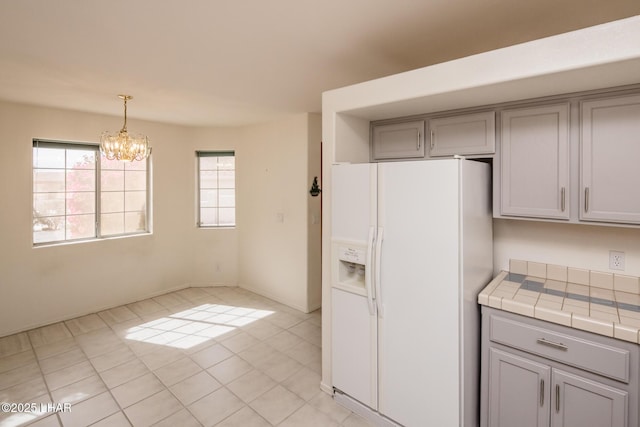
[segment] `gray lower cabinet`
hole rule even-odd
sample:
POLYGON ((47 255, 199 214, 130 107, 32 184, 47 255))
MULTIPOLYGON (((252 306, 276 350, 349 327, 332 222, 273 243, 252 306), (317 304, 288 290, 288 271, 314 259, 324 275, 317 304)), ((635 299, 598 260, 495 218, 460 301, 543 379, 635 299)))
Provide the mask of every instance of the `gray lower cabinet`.
POLYGON ((552 377, 551 426, 558 427, 579 427, 590 426, 613 427, 627 427, 628 396, 627 392, 556 369, 552 369, 552 377))
POLYGON ((636 427, 639 421, 639 371, 640 366, 638 345, 482 306, 481 427, 591 427, 636 427))
POLYGON ((489 398, 488 425, 492 427, 545 427, 549 425, 549 399, 550 367, 511 354, 491 347, 489 356, 490 360, 489 398))
POLYGON ((489 427, 546 427, 550 425, 554 427, 582 427, 587 426, 610 427, 625 427, 628 401, 628 393, 545 365, 492 348, 490 354, 489 427))

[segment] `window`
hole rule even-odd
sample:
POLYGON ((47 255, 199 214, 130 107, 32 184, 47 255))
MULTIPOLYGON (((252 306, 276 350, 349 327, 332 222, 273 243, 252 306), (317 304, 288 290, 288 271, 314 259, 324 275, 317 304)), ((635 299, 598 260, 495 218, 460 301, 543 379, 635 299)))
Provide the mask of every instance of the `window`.
POLYGON ((144 233, 148 232, 147 220, 148 216, 148 161, 124 162, 110 161, 100 155, 97 145, 81 144, 33 140, 33 241, 35 245, 95 238, 144 233))
POLYGON ((202 152, 197 153, 198 167, 198 226, 203 227, 235 227, 235 156, 233 151, 217 152, 202 152))

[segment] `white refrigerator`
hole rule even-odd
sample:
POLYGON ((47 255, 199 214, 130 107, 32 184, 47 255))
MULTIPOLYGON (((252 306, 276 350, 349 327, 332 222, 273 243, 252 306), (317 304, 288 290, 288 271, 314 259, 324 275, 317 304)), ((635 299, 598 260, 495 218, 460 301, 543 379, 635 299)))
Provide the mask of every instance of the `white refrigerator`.
POLYGON ((402 425, 408 427, 441 426, 478 426, 479 368, 479 334, 480 318, 476 294, 492 279, 492 223, 490 193, 490 165, 480 162, 456 158, 437 160, 364 164, 336 164, 332 170, 332 327, 332 378, 335 400, 380 425, 402 425))

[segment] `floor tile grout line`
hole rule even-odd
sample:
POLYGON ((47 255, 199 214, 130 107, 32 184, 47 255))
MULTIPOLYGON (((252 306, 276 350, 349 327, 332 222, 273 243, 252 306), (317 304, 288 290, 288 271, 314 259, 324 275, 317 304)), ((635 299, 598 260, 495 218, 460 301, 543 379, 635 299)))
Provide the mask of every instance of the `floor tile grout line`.
MULTIPOLYGON (((243 403, 243 406, 214 425, 218 425, 234 415, 238 412, 246 407, 250 409, 263 419, 269 424, 273 426, 269 421, 264 418, 261 414, 253 409, 250 404, 257 399, 281 384, 273 379, 274 378, 269 377, 273 382, 274 380, 274 385, 249 401, 246 401, 226 386, 232 383, 237 380, 247 375, 252 371, 257 370, 266 375, 267 374, 263 372, 249 362, 243 359, 252 366, 252 370, 243 374, 231 381, 227 384, 222 384, 222 387, 234 396, 243 403)), ((203 396, 190 404, 188 405, 190 406, 203 399, 207 397, 210 393, 204 396, 203 396)), ((240 356, 234 352, 234 355, 240 356)), ((225 360, 218 362, 221 363, 225 360)), ((189 410, 188 406, 186 410, 189 410)), ((212 367, 206 368, 208 369, 212 367)), ((193 414, 195 418, 195 414, 193 414)))
MULTIPOLYGON (((142 399, 126 407, 128 408, 145 400, 165 390, 169 391, 171 394, 170 388, 163 383, 157 376, 153 370, 152 370, 141 360, 139 355, 132 351, 127 343, 126 344, 125 338, 120 337, 116 331, 110 326, 111 330, 126 347, 134 354, 135 359, 136 359, 145 365, 145 366, 154 377, 163 385, 164 389, 142 399)), ((107 386, 107 388, 116 404, 120 409, 120 411, 127 420, 131 426, 135 426, 133 422, 125 411, 126 408, 123 408, 113 394, 112 389, 107 386)), ((141 376, 137 377, 115 387, 114 388, 118 387, 136 379, 141 377, 141 376)), ((167 418, 166 417, 160 420, 153 424, 155 424, 167 418)), ((169 415, 170 416, 180 411, 179 410, 169 415)), ((144 321, 144 319, 140 318, 140 321, 144 321)), ((182 402, 177 399, 180 403, 182 406, 182 402)), ((136 312, 135 314, 139 317, 136 312)), ((121 364, 116 366, 121 366, 121 364)))
MULTIPOLYGON (((123 414, 129 423, 133 425, 124 412, 115 398, 115 397, 106 383, 91 361, 91 359, 88 355, 85 350, 77 341, 76 336, 74 336, 74 340, 85 356, 91 365, 100 381, 101 381, 111 398, 123 414)), ((118 412, 113 413, 108 415, 90 424, 95 424, 107 418, 112 416, 118 412)), ((102 393, 85 400, 79 403, 85 402, 92 398, 94 398, 102 393)), ((64 427, 64 424, 60 424, 63 426, 64 427)))
MULTIPOLYGON (((163 386, 163 390, 157 392, 145 397, 145 398, 133 403, 125 408, 123 408, 113 394, 112 390, 118 387, 126 384, 146 374, 136 377, 124 383, 119 385, 112 388, 106 387, 113 399, 116 404, 120 409, 120 411, 130 424, 133 425, 133 423, 125 411, 125 409, 135 405, 166 390, 173 395, 169 387, 157 376, 155 372, 151 369, 141 360, 141 356, 133 352, 134 355, 137 360, 144 364, 149 371, 163 386)), ((110 328, 115 335, 129 348, 128 344, 124 340, 123 338, 119 336, 117 332, 113 329, 112 325, 109 325, 110 328)), ((157 421, 154 425, 158 423, 180 411, 181 409, 179 409, 176 411, 164 418, 157 421)), ((179 399, 175 396, 178 401, 184 410, 186 408, 179 399)), ((138 314, 134 312, 135 315, 138 316, 140 321, 145 321, 138 314)), ((115 366, 116 367, 128 362, 123 363, 115 366)), ((157 303, 161 305, 163 304, 157 303)))
MULTIPOLYGON (((250 404, 254 401, 258 399, 258 398, 279 385, 281 385, 281 387, 284 380, 280 381, 274 381, 274 386, 266 390, 259 395, 254 397, 251 401, 246 402, 239 396, 227 387, 228 385, 241 378, 249 374, 250 371, 241 375, 237 378, 227 384, 222 384, 222 388, 223 388, 243 402, 243 407, 247 406, 252 409, 250 404)), ((242 351, 237 352, 225 346, 225 348, 229 349, 233 354, 239 357, 243 360, 248 363, 252 366, 252 371, 254 370, 258 370, 258 368, 253 365, 248 361, 238 354, 240 352, 246 350, 259 344, 265 342, 265 340, 262 340, 258 339, 258 343, 241 350, 242 351)), ((203 396, 199 399, 193 402, 188 406, 190 406, 194 404, 198 401, 205 398, 205 397, 209 395, 208 393, 207 395, 203 396)), ((240 410, 243 408, 240 408, 232 414, 225 418, 226 419, 232 416, 240 410)), ((206 373, 206 369, 210 369, 212 367, 216 365, 217 364, 215 364, 210 367, 206 368, 205 371, 206 373)), ((293 372, 292 374, 288 376, 285 380, 295 374, 293 372)), ((227 358, 217 363, 222 363, 223 361, 229 359, 227 358)), ((256 412, 260 417, 264 419, 261 414, 260 414, 256 412)), ((307 403, 306 402, 303 398, 302 401, 305 403, 307 403)), ((270 377, 271 380, 275 380, 274 379, 270 377)), ((219 421, 223 423, 224 420, 219 421)), ((300 398, 300 396, 296 395, 296 396, 300 398)), ((265 421, 267 421, 268 422, 269 421, 265 419, 265 421)), ((287 388, 283 386, 285 389, 287 388)), ((224 343, 221 344, 224 345, 224 343)), ((278 351, 277 348, 276 351, 278 351)))
MULTIPOLYGON (((82 346, 78 345, 91 365, 95 371, 97 376, 99 377, 105 388, 119 409, 119 410, 131 425, 133 425, 132 419, 130 420, 128 415, 113 394, 112 390, 117 387, 121 386, 142 376, 142 375, 138 376, 134 378, 130 378, 129 381, 119 385, 112 388, 108 386, 100 374, 96 369, 94 365, 91 361, 91 359, 82 347, 82 346)), ((112 327, 112 326, 107 324, 107 326, 111 331, 119 340, 123 342, 124 345, 128 346, 112 327)), ((118 412, 113 412, 115 413, 110 414, 103 418, 94 422, 93 424, 97 423, 107 418, 112 416, 118 412)), ((128 363, 128 360, 122 363, 115 366, 109 369, 115 368, 124 364, 128 363)), ((133 353, 135 357, 139 360, 139 356, 137 354, 133 353)), ((79 335, 83 335, 94 331, 90 331, 79 335)), ((98 357, 107 353, 102 353, 101 355, 95 356, 98 357)), ((76 340, 76 336, 74 336, 74 341, 76 340)), ((139 402, 135 402, 134 404, 130 405, 131 406, 139 402)), ((154 372, 149 369, 152 374, 154 372)), ((143 318, 138 320, 143 321, 143 318)), ((144 364, 141 360, 139 361, 144 364)), ((151 397, 150 395, 146 398, 151 397)), ((103 327, 99 329, 104 329, 103 327)), ((106 372, 108 370, 108 369, 104 371, 106 372)), ((124 322, 119 322, 122 323, 124 322)), ((116 351, 118 350, 113 350, 116 351)))
MULTIPOLYGON (((278 381, 271 377, 267 374, 257 367, 253 365, 247 360, 243 359, 253 367, 252 371, 243 374, 229 383, 230 384, 239 379, 247 375, 254 370, 257 370, 261 373, 268 376, 275 384, 269 389, 264 391, 260 394, 249 401, 245 402, 241 397, 236 395, 232 390, 227 390, 236 396, 242 401, 243 401, 245 406, 247 406, 256 413, 268 423, 273 425, 251 406, 251 403, 255 401, 264 395, 278 386, 280 386, 293 394, 297 397, 302 400, 303 404, 298 408, 291 414, 280 422, 283 422, 294 413, 306 404, 308 403, 305 399, 286 387, 283 383, 294 375, 302 369, 301 368, 292 373, 282 380, 278 381)), ((275 351, 288 357, 285 353, 277 349, 274 349, 275 351)), ((255 344, 247 348, 246 350, 259 344, 255 344)), ((260 340, 260 343, 265 343, 266 339, 264 340, 260 340)), ((243 357, 234 352, 237 356, 241 358, 243 357)), ((285 332, 289 328, 283 329, 285 332)), ((304 367, 305 365, 300 364, 304 367)), ((233 415, 230 415, 228 418, 233 415)))
MULTIPOLYGON (((294 328, 306 322, 316 327, 321 327, 314 321, 310 321, 315 318, 312 316, 300 315, 288 312, 280 303, 276 302, 272 304, 266 302, 267 298, 262 297, 256 298, 246 298, 245 302, 243 297, 249 295, 240 292, 234 297, 228 300, 219 295, 213 295, 210 291, 207 296, 203 298, 186 299, 189 305, 200 304, 205 303, 234 306, 251 304, 254 301, 259 307, 251 310, 274 310, 275 314, 283 313, 282 314, 294 318, 284 327, 282 322, 274 322, 273 319, 259 317, 254 320, 255 324, 249 325, 245 325, 239 324, 234 326, 237 331, 244 333, 256 342, 246 347, 238 348, 233 346, 236 350, 224 344, 224 340, 220 340, 215 338, 211 338, 211 343, 199 351, 218 344, 227 349, 234 356, 238 357, 254 369, 270 378, 274 382, 274 386, 264 391, 259 395, 254 397, 250 402, 246 402, 240 398, 227 387, 231 383, 247 374, 247 372, 234 379, 226 384, 221 383, 221 388, 223 388, 237 398, 242 402, 242 407, 238 411, 245 407, 251 408, 250 403, 279 385, 289 392, 296 396, 302 402, 300 407, 295 410, 290 416, 310 402, 302 396, 287 388, 284 384, 287 380, 303 370, 308 369, 312 372, 318 372, 310 366, 315 362, 311 360, 305 363, 290 355, 290 351, 297 346, 303 343, 319 348, 316 344, 315 339, 308 339, 308 335, 299 330, 291 330, 294 328), (266 344, 276 352, 296 362, 296 369, 281 379, 275 379, 239 354, 259 344, 266 344), (300 342, 282 349, 270 345, 269 340, 282 332, 286 332, 297 338, 300 342), (278 329, 275 333, 264 335, 251 335, 249 326, 259 325, 268 324, 278 329), (212 303, 211 296, 215 300, 212 303)), ((103 330, 108 330, 131 351, 132 350, 127 341, 122 335, 122 331, 117 326, 129 320, 135 321, 148 322, 154 317, 153 313, 160 313, 160 311, 149 313, 146 319, 136 312, 132 312, 136 318, 126 320, 117 323, 113 322, 107 322, 101 313, 108 310, 104 310, 95 313, 105 326, 89 330, 83 331, 77 334, 71 333, 65 321, 61 324, 70 332, 73 344, 80 349, 83 355, 95 372, 117 406, 126 418, 130 422, 124 410, 111 391, 119 386, 125 384, 129 381, 109 389, 102 377, 101 373, 97 371, 96 367, 83 346, 79 345, 78 337, 98 331, 103 330)), ((172 416, 184 408, 193 416, 195 415, 189 410, 189 405, 184 405, 167 385, 161 381, 154 371, 173 362, 170 362, 157 367, 153 371, 143 360, 145 353, 140 353, 132 351, 133 356, 132 360, 137 360, 144 364, 150 373, 163 384, 163 391, 167 390, 171 395, 175 397, 180 404, 179 410, 156 422, 161 422, 165 419, 172 416)), ((200 373, 205 371, 229 358, 225 358, 210 366, 204 367, 198 363, 199 371, 188 377, 181 380, 182 381, 200 373)), ((177 306, 169 306, 154 300, 158 305, 163 307, 163 310, 170 312, 178 308, 177 306)), ((190 353, 184 351, 180 352, 192 362, 195 362, 192 356, 198 352, 190 353)), ((41 377, 45 377, 37 355, 34 355, 38 364, 41 377)), ((29 339, 30 350, 35 354, 35 348, 30 336, 26 334, 29 339)), ((234 313, 233 316, 244 317, 252 317, 247 315, 250 313, 234 313)), ((107 351, 96 354, 94 358, 110 353, 111 352, 107 351)), ((132 309, 127 306, 131 304, 123 304, 123 305, 111 308, 109 310, 121 307, 132 309)), ((45 379, 45 384, 50 397, 52 397, 52 393, 45 379)), ((184 333, 188 336, 194 336, 196 332, 184 333)), ((65 387, 83 380, 87 378, 84 378, 69 384, 65 385, 65 387)), ((128 362, 127 360, 109 369, 116 367, 128 362)), ((145 399, 161 392, 160 391, 149 396, 145 397, 145 399)), ((63 367, 55 370, 54 372, 67 368, 63 367)), ((74 350, 68 350, 59 354, 67 353, 74 350)), ((226 339, 232 338, 238 334, 234 334, 226 339)), ((265 418, 254 410, 263 420, 265 418)), ((169 295, 174 292, 170 292, 162 295, 169 295)), ((226 418, 233 416, 233 414, 229 414, 226 418)), ((191 405, 197 401, 189 403, 191 405)), ((75 319, 69 319, 70 322, 75 319)), ((106 417, 112 416, 112 413, 106 417)))
MULTIPOLYGON (((193 402, 189 405, 184 405, 171 389, 168 385, 163 382, 156 374, 154 370, 150 369, 142 360, 140 360, 142 356, 137 355, 134 351, 135 357, 143 363, 160 383, 164 386, 163 390, 157 392, 140 400, 127 407, 128 408, 135 405, 160 393, 166 390, 179 402, 181 408, 174 412, 161 419, 153 423, 157 424, 169 418, 179 412, 183 409, 187 410, 196 420, 195 414, 190 411, 188 406, 189 406, 196 402, 193 402)), ((116 403, 121 409, 121 410, 130 423, 133 424, 129 419, 124 409, 120 405, 116 399, 116 403)), ((196 375, 201 372, 206 372, 206 369, 200 369, 200 371, 182 380, 182 381, 196 375)), ((169 365, 174 362, 170 362, 157 368, 156 370, 169 365)), ((189 360, 192 360, 189 354, 183 352, 184 356, 189 358, 189 360)), ((197 302, 189 301, 190 304, 197 304, 197 302)), ((164 307, 171 311, 172 308, 164 307)), ((158 304, 163 305, 159 301, 158 304)), ((217 340, 213 340, 214 342, 217 340)))
MULTIPOLYGON (((216 425, 231 417, 241 410, 245 407, 249 407, 249 406, 248 402, 244 402, 240 397, 235 394, 232 390, 228 389, 227 384, 219 383, 221 384, 221 388, 223 388, 237 398, 243 403, 242 407, 230 414, 222 420, 219 421, 216 425)), ((188 405, 185 405, 185 409, 199 422, 200 421, 193 412, 189 408, 197 402, 205 398, 211 394, 212 393, 210 393, 203 396, 188 405)), ((211 366, 206 368, 203 368, 200 366, 202 369, 201 372, 205 372, 209 375, 210 375, 207 370, 216 365, 219 363, 221 363, 233 356, 228 357, 211 366)), ((232 355, 236 355, 238 354, 234 351, 225 346, 224 349, 225 348, 226 348, 234 354, 232 355)), ((191 353, 187 356, 191 359, 191 353)), ((219 390, 219 389, 216 390, 212 392, 213 393, 219 390)), ((264 419, 260 414, 258 414, 260 417, 264 419)), ((219 344, 224 346, 220 341, 219 344)), ((215 342, 218 343, 218 341, 214 339, 215 342)), ((237 329, 241 329, 239 326, 237 329)), ((225 304, 229 304, 228 302, 225 304)), ((196 375, 198 374, 194 374, 194 376, 196 375)), ((264 420, 268 422, 266 419, 264 420)), ((170 388, 169 391, 171 392, 170 388)), ((217 378, 216 381, 218 381, 217 378)), ((212 344, 215 345, 217 344, 212 344)))
MULTIPOLYGON (((184 409, 188 411, 195 420, 200 421, 192 411, 190 408, 193 405, 197 402, 203 399, 213 393, 219 390, 219 389, 214 390, 214 391, 203 396, 188 405, 184 405, 180 400, 170 388, 169 386, 165 386, 168 391, 180 402, 184 409)), ((223 388, 243 402, 243 406, 236 411, 229 415, 219 422, 216 425, 237 413, 237 412, 241 410, 246 406, 248 406, 239 396, 235 395, 232 391, 227 388, 225 384, 220 383, 222 388, 223 388)), ((183 381, 194 376, 199 374, 200 372, 204 372, 210 375, 206 370, 217 364, 215 364, 210 367, 204 369, 201 365, 197 365, 202 369, 198 372, 182 380, 183 381)), ((157 424, 173 415, 180 411, 177 411, 161 420, 153 424, 157 424)), ((193 361, 190 354, 185 354, 189 359, 193 361)), ((218 340, 213 339, 214 343, 218 343, 218 340)), ((222 363, 223 361, 229 359, 227 358, 217 363, 222 363)), ((217 344, 212 344, 212 345, 207 347, 207 348, 212 346, 217 344)), ((197 302, 192 302, 193 304, 197 304, 197 302)), ((235 355, 236 353, 229 349, 235 355)))
MULTIPOLYGON (((41 378, 47 391, 50 400, 53 402, 53 396, 48 383, 47 382, 42 369, 39 358, 38 359, 30 334, 26 333, 27 338, 32 351, 34 354, 34 358, 40 372, 41 378)), ((61 417, 59 413, 55 413, 56 417, 60 425, 63 426, 62 422, 61 417)), ((32 421, 34 422, 39 419, 43 419, 47 417, 45 416, 41 417, 38 417, 32 421)), ((38 397, 37 395, 33 398, 38 397)))

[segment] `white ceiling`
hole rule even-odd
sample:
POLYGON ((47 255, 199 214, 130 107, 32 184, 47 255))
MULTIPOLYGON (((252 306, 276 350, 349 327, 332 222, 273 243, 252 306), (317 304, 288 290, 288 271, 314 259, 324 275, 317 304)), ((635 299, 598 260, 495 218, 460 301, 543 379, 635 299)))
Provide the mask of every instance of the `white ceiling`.
POLYGON ((285 114, 321 111, 321 92, 328 90, 488 50, 640 14, 640 0, 173 0, 0 0, 0 99, 11 101, 116 115, 122 115, 122 105, 116 94, 125 93, 135 96, 128 109, 129 117, 195 126, 232 126, 269 121, 285 114))

